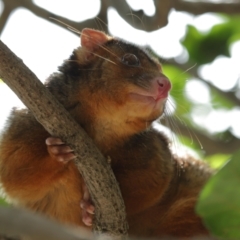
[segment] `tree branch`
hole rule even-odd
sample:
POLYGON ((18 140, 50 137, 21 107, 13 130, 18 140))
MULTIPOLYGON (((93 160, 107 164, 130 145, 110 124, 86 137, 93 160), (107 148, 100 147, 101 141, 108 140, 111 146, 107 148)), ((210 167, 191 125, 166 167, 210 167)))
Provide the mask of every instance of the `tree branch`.
POLYGON ((142 29, 149 32, 152 31, 156 30, 167 25, 168 23, 168 15, 170 10, 172 6, 171 1, 167 0, 160 0, 162 1, 156 0, 154 2, 156 10, 155 15, 150 17, 144 14, 143 10, 137 11, 133 11, 130 6, 129 6, 125 0, 119 1, 114 0, 110 0, 108 5, 110 5, 116 9, 119 14, 128 24, 137 29, 142 29))
POLYGON ((179 0, 175 0, 174 3, 174 8, 178 11, 183 11, 188 12, 193 14, 198 15, 209 12, 219 13, 234 14, 240 13, 240 2, 238 1, 234 1, 223 3, 216 3, 208 1, 197 1, 179 0))
POLYGON ((69 113, 53 97, 50 93, 30 70, 24 65, 22 61, 18 58, 0 41, 0 76, 18 96, 31 111, 37 119, 51 135, 61 137, 74 151, 78 159, 76 162, 77 166, 83 177, 87 185, 96 208, 94 231, 98 233, 103 232, 118 239, 124 237, 127 232, 126 215, 124 209, 124 205, 118 185, 110 166, 88 136, 73 119, 69 113))
POLYGON ((25 209, 21 209, 5 207, 0 207, 0 233, 4 234, 4 235, 16 238, 16 237, 26 236, 33 240, 41 240, 45 239, 58 240, 87 240, 93 239, 92 234, 83 229, 79 230, 80 229, 73 229, 52 221, 45 217, 31 212, 25 209))
MULTIPOLYGON (((79 30, 80 31, 84 28, 86 27, 91 28, 96 28, 98 27, 97 20, 98 18, 102 20, 102 22, 107 22, 107 7, 109 7, 102 4, 101 7, 99 14, 95 17, 81 22, 72 21, 59 15, 54 14, 51 12, 34 4, 31 0, 3 0, 6 2, 11 2, 13 6, 13 4, 19 4, 20 1, 21 6, 27 9, 37 16, 46 20, 49 21, 51 17, 55 18, 79 30)), ((102 23, 101 28, 103 31, 108 32, 107 24, 103 24, 102 23)), ((64 26, 57 22, 53 22, 55 24, 66 29, 64 26)))
MULTIPOLYGON (((240 13, 240 3, 239 1, 228 3, 217 3, 205 1, 201 1, 173 0, 172 1, 166 0, 154 0, 156 11, 154 16, 146 16, 142 10, 138 11, 132 10, 125 0, 120 1, 116 0, 101 0, 101 8, 99 13, 96 17, 80 22, 72 21, 68 19, 58 15, 52 13, 36 5, 30 0, 2 0, 4 3, 6 9, 4 10, 2 18, 3 21, 0 21, 0 34, 5 25, 10 12, 17 7, 23 7, 34 13, 37 16, 47 20, 52 17, 64 22, 69 25, 81 31, 84 27, 93 28, 99 28, 98 24, 98 20, 106 24, 101 24, 100 29, 108 33, 108 28, 107 11, 109 7, 114 7, 123 19, 128 22, 128 24, 137 29, 144 30, 148 32, 157 30, 167 25, 168 23, 168 17, 170 10, 174 8, 175 10, 188 12, 197 15, 209 12, 220 12, 230 14, 235 14, 240 13)), ((57 22, 54 23, 62 27, 64 27, 57 22)))
MULTIPOLYGON (((44 9, 39 7, 28 0, 22 0, 22 6, 28 9, 38 16, 47 20, 51 17, 57 18, 57 19, 66 23, 79 30, 81 30, 85 27, 92 28, 96 28, 97 24, 96 19, 99 19, 106 24, 101 25, 101 30, 108 32, 107 15, 107 11, 109 7, 114 7, 118 12, 121 17, 125 20, 133 27, 139 29, 143 29, 146 31, 153 31, 167 25, 168 21, 167 20, 169 12, 171 8, 171 1, 165 0, 159 1, 155 0, 156 12, 154 16, 150 17, 145 15, 143 11, 133 11, 130 7, 125 0, 120 1, 112 0, 101 0, 101 8, 99 14, 95 17, 82 22, 76 22, 54 14, 44 9)), ((12 0, 10 1, 16 1, 12 0)))
POLYGON ((3 0, 4 8, 2 14, 0 16, 0 32, 1 34, 8 20, 10 15, 14 9, 15 9, 20 5, 18 4, 9 4, 5 1, 7 0, 3 0))

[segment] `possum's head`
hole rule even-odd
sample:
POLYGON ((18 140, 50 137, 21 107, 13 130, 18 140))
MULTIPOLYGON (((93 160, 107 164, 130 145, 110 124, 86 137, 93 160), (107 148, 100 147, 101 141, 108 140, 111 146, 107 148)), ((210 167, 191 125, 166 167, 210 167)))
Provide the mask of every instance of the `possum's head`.
POLYGON ((151 123, 162 115, 171 85, 167 77, 163 75, 161 66, 159 62, 151 57, 143 50, 136 46, 111 37, 102 32, 90 29, 83 29, 81 36, 81 43, 82 47, 78 48, 71 57, 60 69, 71 83, 71 102, 76 103, 73 113, 86 128, 93 128, 100 134, 104 135, 106 131, 111 132, 117 136, 128 136, 146 129, 151 123), (87 126, 89 123, 93 127, 87 126))

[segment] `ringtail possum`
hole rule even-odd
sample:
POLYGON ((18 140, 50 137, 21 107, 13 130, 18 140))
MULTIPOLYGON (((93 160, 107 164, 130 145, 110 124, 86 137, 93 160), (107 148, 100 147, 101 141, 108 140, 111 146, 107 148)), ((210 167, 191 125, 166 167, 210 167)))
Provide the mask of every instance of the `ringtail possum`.
MULTIPOLYGON (((161 64, 148 53, 139 47, 108 35, 100 31, 85 28, 81 33, 81 44, 59 68, 59 72, 53 73, 47 80, 45 85, 56 98, 60 101, 78 123, 88 134, 106 158, 110 156, 112 169, 119 184, 126 208, 127 218, 129 225, 129 234, 133 236, 150 237, 172 236, 185 239, 192 236, 207 235, 208 233, 201 220, 196 214, 194 208, 200 191, 212 173, 205 163, 190 157, 178 157, 171 152, 169 141, 165 135, 153 128, 152 123, 163 115, 171 86, 170 81, 163 73, 161 64)), ((94 209, 83 179, 73 162, 74 152, 56 136, 52 137, 37 121, 28 109, 13 109, 2 135, 0 146, 0 181, 7 198, 16 205, 23 206, 46 215, 63 223, 85 227, 91 229, 91 215, 94 209)))

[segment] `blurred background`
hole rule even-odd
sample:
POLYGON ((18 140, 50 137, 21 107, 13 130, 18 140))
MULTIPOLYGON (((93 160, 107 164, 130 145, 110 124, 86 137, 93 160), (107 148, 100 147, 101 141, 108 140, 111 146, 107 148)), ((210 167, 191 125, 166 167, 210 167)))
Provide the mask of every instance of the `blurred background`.
MULTIPOLYGON (((162 120, 162 124, 171 129, 168 133, 177 149, 183 144, 194 151, 198 156, 207 160, 214 167, 220 167, 236 151, 240 148, 240 1, 198 0, 84 0, 0 0, 0 39, 43 81, 60 66, 64 59, 68 58, 74 48, 78 47, 80 43, 79 36, 57 22, 51 20, 50 16, 58 19, 80 30, 86 27, 102 30, 114 36, 149 49, 162 62, 164 72, 170 79, 173 85, 166 113, 167 117, 162 120)), ((10 110, 13 106, 21 106, 21 102, 0 79, 0 132, 3 127, 10 110)))

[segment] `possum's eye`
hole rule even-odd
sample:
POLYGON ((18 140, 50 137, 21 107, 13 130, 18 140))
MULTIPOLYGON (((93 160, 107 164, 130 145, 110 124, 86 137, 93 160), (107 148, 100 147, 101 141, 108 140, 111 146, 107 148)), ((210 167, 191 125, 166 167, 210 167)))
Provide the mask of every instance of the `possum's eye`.
POLYGON ((139 66, 140 64, 139 60, 136 56, 136 55, 128 53, 124 55, 121 60, 122 62, 123 63, 130 66, 139 66))

